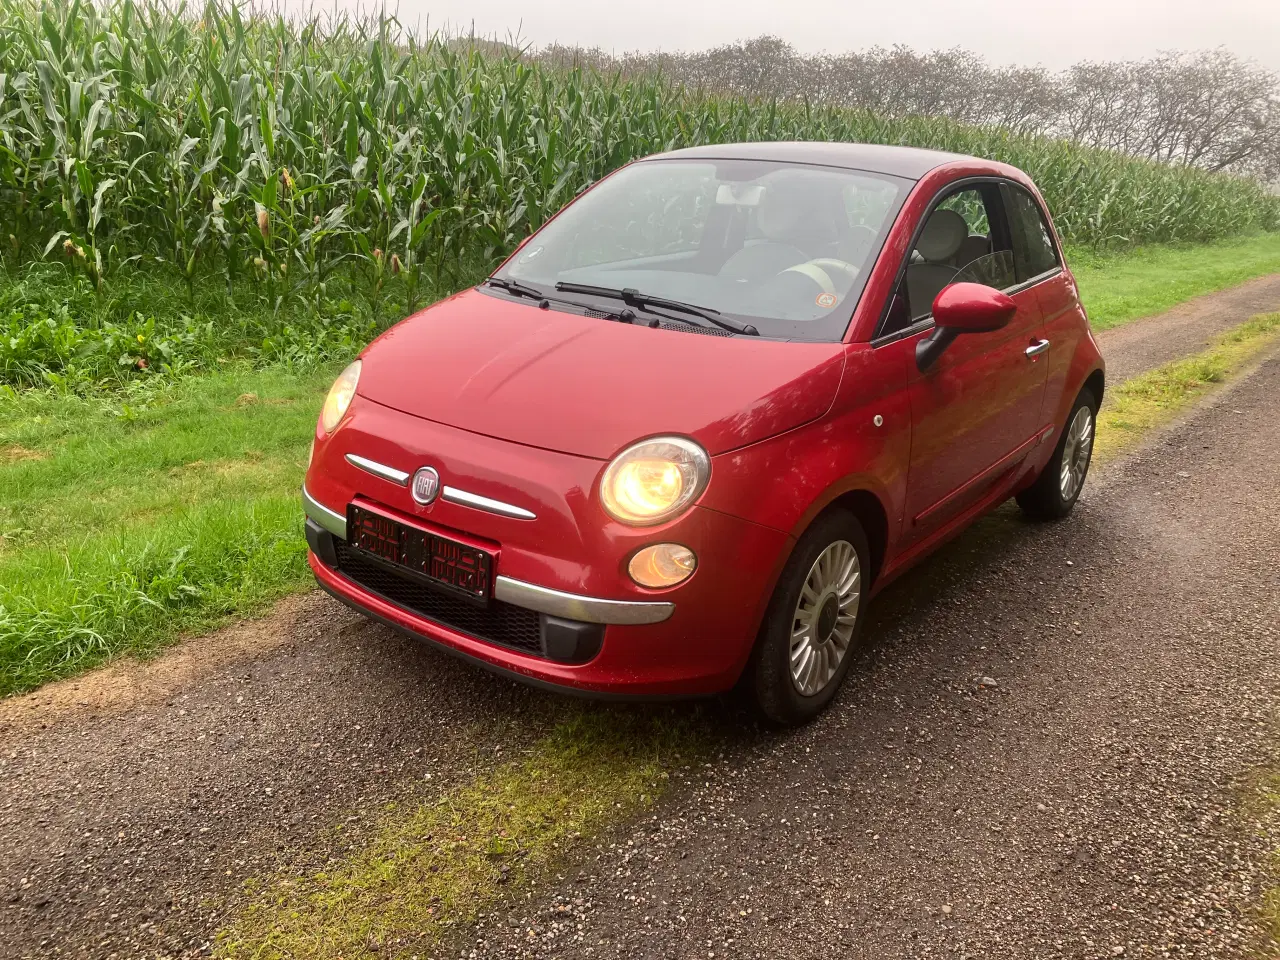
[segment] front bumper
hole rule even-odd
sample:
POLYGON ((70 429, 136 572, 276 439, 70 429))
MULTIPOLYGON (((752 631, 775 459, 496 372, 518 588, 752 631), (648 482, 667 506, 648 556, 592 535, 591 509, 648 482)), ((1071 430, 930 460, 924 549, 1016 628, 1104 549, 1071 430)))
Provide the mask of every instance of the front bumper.
POLYGON ((592 494, 605 463, 491 438, 393 411, 358 396, 347 419, 332 436, 318 436, 303 495, 309 528, 344 547, 347 504, 362 499, 439 533, 495 553, 494 596, 487 610, 441 609, 438 591, 405 598, 399 584, 368 576, 356 566, 350 576, 315 542, 308 559, 321 585, 348 604, 492 668, 537 683, 595 695, 646 697, 696 696, 723 691, 735 683, 751 651, 779 566, 789 553, 790 537, 777 530, 698 506, 674 522, 655 528, 626 528, 607 517, 592 494), (639 588, 627 575, 627 559, 644 544, 664 540, 682 543, 698 554, 698 570, 684 583, 663 592, 639 588), (423 464, 439 470, 440 496, 427 507, 414 502, 408 479, 423 464), (547 629, 560 640, 547 644, 547 629), (521 508, 525 517, 504 508, 521 508))
MULTIPOLYGON (((668 601, 629 601, 591 597, 548 588, 499 574, 494 581, 494 598, 502 602, 559 618, 594 624, 615 624, 638 625, 658 623, 671 618, 676 606, 668 601)), ((319 503, 303 486, 302 493, 305 514, 317 528, 342 539, 347 539, 347 522, 345 517, 319 503)), ((308 540, 314 552, 318 552, 308 529, 308 540)))

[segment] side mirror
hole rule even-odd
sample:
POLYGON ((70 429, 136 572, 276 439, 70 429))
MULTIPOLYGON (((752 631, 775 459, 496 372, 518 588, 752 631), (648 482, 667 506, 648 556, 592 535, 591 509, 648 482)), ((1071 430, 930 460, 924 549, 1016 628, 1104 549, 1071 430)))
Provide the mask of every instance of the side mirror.
POLYGON ((929 368, 957 336, 964 333, 975 333, 999 330, 1008 324, 1017 312, 1017 306, 1009 296, 989 286, 967 282, 958 282, 945 287, 936 297, 933 303, 934 331, 916 345, 916 361, 918 369, 923 372, 929 368))

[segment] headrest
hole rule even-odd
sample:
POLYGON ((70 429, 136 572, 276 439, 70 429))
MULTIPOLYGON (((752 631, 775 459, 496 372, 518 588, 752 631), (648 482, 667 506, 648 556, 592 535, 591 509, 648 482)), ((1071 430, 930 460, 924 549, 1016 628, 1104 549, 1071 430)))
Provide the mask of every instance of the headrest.
POLYGON ((765 238, 777 242, 794 242, 795 237, 810 234, 820 225, 814 222, 821 210, 823 197, 821 184, 802 174, 789 174, 769 179, 756 214, 756 223, 760 232, 765 238))
POLYGON ((967 224, 960 214, 952 210, 938 209, 931 214, 924 227, 916 244, 916 249, 925 260, 931 262, 942 262, 951 259, 958 251, 969 234, 967 224))
POLYGON ((971 233, 962 243, 955 256, 956 266, 963 267, 991 253, 991 245, 988 237, 971 233))

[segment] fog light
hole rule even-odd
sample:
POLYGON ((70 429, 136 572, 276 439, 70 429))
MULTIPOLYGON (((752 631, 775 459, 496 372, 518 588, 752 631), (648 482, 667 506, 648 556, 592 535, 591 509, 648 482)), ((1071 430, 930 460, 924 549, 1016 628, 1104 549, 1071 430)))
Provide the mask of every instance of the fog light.
POLYGON ((688 578, 696 568, 696 556, 689 548, 673 543, 663 543, 647 547, 634 554, 628 566, 629 574, 636 583, 649 588, 662 588, 674 586, 688 578))

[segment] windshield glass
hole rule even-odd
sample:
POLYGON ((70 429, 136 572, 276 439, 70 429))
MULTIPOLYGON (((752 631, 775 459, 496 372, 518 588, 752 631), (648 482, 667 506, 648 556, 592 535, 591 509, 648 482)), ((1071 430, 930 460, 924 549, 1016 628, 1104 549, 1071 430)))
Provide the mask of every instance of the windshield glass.
POLYGON ((550 290, 557 282, 635 289, 645 296, 666 298, 710 309, 755 325, 763 336, 812 340, 840 340, 871 268, 911 182, 899 178, 827 167, 765 161, 655 160, 627 166, 582 196, 536 234, 497 275, 550 290))

